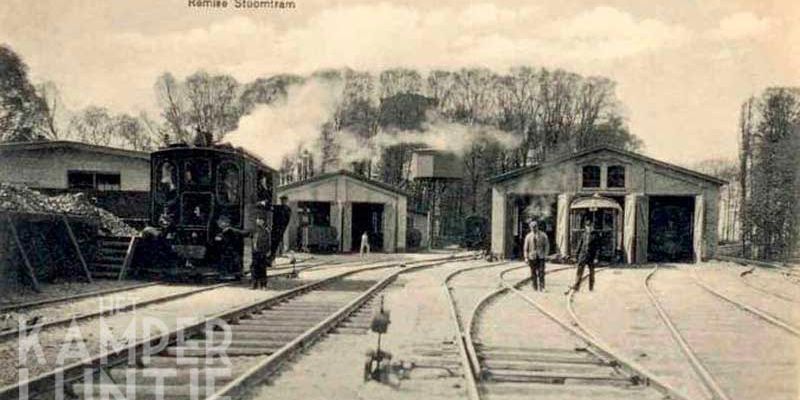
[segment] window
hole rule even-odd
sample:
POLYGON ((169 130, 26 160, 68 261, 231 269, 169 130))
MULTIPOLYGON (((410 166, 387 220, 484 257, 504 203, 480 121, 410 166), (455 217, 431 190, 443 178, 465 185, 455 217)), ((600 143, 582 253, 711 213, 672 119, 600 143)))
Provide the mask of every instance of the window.
POLYGON ((625 166, 613 165, 615 166, 609 166, 607 172, 607 187, 612 188, 625 188, 625 166))
POLYGON ((68 171, 67 175, 68 185, 68 189, 85 190, 116 191, 121 189, 120 173, 104 173, 89 171, 68 171))
POLYGON ((225 162, 218 167, 217 182, 217 198, 220 204, 225 205, 231 205, 238 204, 239 200, 240 185, 239 170, 238 166, 236 164, 229 162, 225 162))
POLYGON ((184 165, 184 183, 188 186, 208 186, 211 182, 211 169, 210 162, 206 160, 189 160, 184 165))
POLYGON ((599 166, 591 165, 589 166, 584 166, 582 169, 582 188, 600 188, 601 170, 599 166))

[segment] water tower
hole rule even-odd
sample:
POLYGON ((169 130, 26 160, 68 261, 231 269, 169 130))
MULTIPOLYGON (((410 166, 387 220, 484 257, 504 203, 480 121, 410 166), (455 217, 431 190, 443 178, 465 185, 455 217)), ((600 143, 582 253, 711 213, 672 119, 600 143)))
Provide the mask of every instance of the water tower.
POLYGON ((446 193, 463 178, 463 165, 461 159, 452 153, 428 149, 420 149, 413 152, 409 169, 410 177, 417 185, 420 190, 420 200, 428 207, 428 235, 430 247, 435 247, 439 244, 442 234, 442 201, 446 193))

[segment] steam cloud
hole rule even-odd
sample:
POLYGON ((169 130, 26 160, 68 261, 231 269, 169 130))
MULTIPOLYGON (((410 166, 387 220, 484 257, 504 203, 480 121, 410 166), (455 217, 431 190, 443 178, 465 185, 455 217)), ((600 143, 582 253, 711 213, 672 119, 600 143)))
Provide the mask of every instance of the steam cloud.
MULTIPOLYGON (((269 166, 277 167, 287 157, 294 155, 300 150, 308 150, 317 161, 321 159, 320 139, 323 126, 331 121, 343 98, 343 85, 332 82, 315 79, 302 84, 289 87, 287 101, 258 107, 254 112, 242 118, 237 130, 227 135, 226 140, 236 146, 240 146, 262 157, 269 166)), ((507 132, 486 126, 472 126, 444 121, 430 112, 420 131, 381 130, 373 137, 365 138, 347 130, 335 131, 334 141, 337 147, 339 161, 345 164, 366 159, 377 160, 386 148, 402 144, 419 144, 428 148, 463 156, 478 140, 492 140, 505 148, 513 148, 520 144, 521 139, 507 132)))

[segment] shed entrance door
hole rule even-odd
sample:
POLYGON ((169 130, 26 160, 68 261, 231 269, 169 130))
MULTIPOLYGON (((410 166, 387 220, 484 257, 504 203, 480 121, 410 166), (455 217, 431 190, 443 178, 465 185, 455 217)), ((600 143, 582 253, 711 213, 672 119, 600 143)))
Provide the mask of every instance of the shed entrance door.
POLYGON ((383 204, 377 203, 352 203, 352 242, 351 251, 360 251, 361 237, 364 232, 368 232, 371 251, 383 251, 383 204))
POLYGON ((695 197, 687 196, 651 196, 649 200, 649 219, 647 253, 649 262, 693 262, 694 258, 693 241, 693 224, 695 205, 695 197))

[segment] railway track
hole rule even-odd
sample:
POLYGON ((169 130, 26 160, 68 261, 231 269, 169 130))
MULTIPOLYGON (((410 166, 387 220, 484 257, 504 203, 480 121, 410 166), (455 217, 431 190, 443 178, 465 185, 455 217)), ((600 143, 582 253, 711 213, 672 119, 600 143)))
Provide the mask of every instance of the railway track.
POLYGON ((661 319, 670 332, 673 338, 690 363, 698 378, 705 390, 705 394, 711 399, 730 400, 730 398, 706 367, 700 360, 698 356, 680 332, 663 307, 656 294, 651 287, 651 281, 660 266, 657 264, 647 276, 644 281, 644 286, 649 298, 656 309, 661 319))
MULTIPOLYGON (((790 379, 796 378, 796 360, 776 349, 795 342, 797 335, 794 328, 772 315, 721 293, 699 279, 693 266, 691 272, 669 271, 674 274, 692 275, 689 279, 685 276, 678 282, 687 284, 681 286, 681 296, 693 301, 681 302, 673 296, 663 296, 654 286, 655 276, 664 266, 656 265, 645 278, 644 287, 661 320, 691 365, 698 379, 705 389, 706 398, 725 400, 736 398, 796 398, 797 389, 790 379), (774 381, 764 382, 758 376, 771 376, 774 381), (760 373, 754 376, 745 372, 756 368, 760 373), (735 309, 746 311, 739 313, 735 309), (695 304, 692 308, 688 303, 695 304)), ((674 279, 668 283, 675 285, 674 279)))
POLYGON ((35 301, 5 305, 0 308, 0 314, 11 312, 19 312, 32 310, 44 306, 49 306, 61 303, 66 303, 93 297, 98 297, 147 287, 157 285, 157 282, 149 282, 110 289, 93 291, 67 296, 58 297, 35 301))
MULTIPOLYGON (((462 350, 465 369, 472 372, 467 384, 470 399, 482 399, 496 396, 515 398, 606 398, 646 398, 661 399, 666 395, 674 399, 687 398, 670 386, 663 383, 644 368, 610 350, 584 327, 576 328, 547 310, 537 300, 517 288, 530 280, 527 278, 513 283, 506 280, 507 273, 527 267, 523 265, 506 269, 499 273, 500 287, 485 293, 465 319, 459 315, 452 296, 454 320, 458 322, 459 334, 462 339, 462 350), (491 318, 494 323, 490 327, 511 323, 527 328, 517 340, 520 345, 512 346, 505 343, 496 345, 475 340, 481 326, 482 318, 491 318), (510 313, 509 309, 518 311, 527 310, 523 315, 510 313)), ((549 269, 548 274, 571 270, 572 266, 549 269)), ((448 292, 454 290, 447 286, 451 278, 468 270, 464 270, 453 274, 445 283, 448 292)))
POLYGON ((740 277, 743 283, 752 289, 769 296, 792 303, 796 304, 800 303, 800 298, 795 297, 782 293, 781 290, 773 285, 764 285, 765 281, 770 279, 762 276, 760 272, 762 271, 755 266, 753 266, 749 269, 739 274, 740 277), (758 280, 762 280, 761 285, 754 282, 758 280))
POLYGON ((742 310, 747 312, 761 320, 773 325, 800 339, 800 328, 792 323, 784 319, 777 316, 773 313, 761 308, 756 307, 742 300, 737 299, 730 295, 723 292, 700 279, 697 274, 696 268, 692 267, 691 270, 692 277, 695 283, 714 296, 731 304, 742 310))
MULTIPOLYGON (((16 338, 25 333, 35 330, 41 331, 41 330, 70 325, 73 323, 134 310, 140 307, 150 306, 176 300, 197 294, 233 285, 233 283, 223 283, 214 285, 204 286, 189 290, 157 297, 142 301, 135 300, 126 302, 122 304, 115 304, 111 307, 105 307, 93 312, 79 313, 51 320, 35 319, 36 323, 23 323, 14 328, 4 330, 0 331, 0 340, 7 340, 11 338, 16 338)), ((76 299, 68 298, 63 301, 65 302, 84 299, 81 296, 76 299)), ((149 285, 146 287, 153 287, 156 285, 149 285)), ((118 294, 121 292, 114 292, 118 294)))
POLYGON ((378 292, 403 272, 474 257, 470 255, 441 258, 403 263, 391 262, 350 270, 217 315, 194 324, 88 359, 58 369, 46 374, 0 389, 0 399, 12 399, 22 395, 47 396, 60 387, 80 398, 91 398, 105 394, 132 394, 127 390, 135 390, 133 398, 151 398, 160 394, 170 398, 236 398, 246 393, 248 389, 265 380, 297 352, 310 346, 327 332, 343 324, 364 324, 368 312, 359 313, 378 292), (354 276, 371 274, 372 279, 357 281, 344 279, 354 276), (382 273, 376 280, 376 271, 400 266, 390 273, 382 273), (207 384, 210 380, 216 383, 210 391, 207 384))
MULTIPOLYGON (((237 285, 247 285, 239 282, 228 282, 217 284, 201 286, 185 292, 174 293, 145 300, 124 301, 120 304, 112 298, 108 303, 113 303, 113 307, 98 307, 98 311, 88 312, 81 312, 53 319, 38 318, 34 316, 28 319, 35 321, 34 323, 22 322, 16 328, 0 329, 0 340, 6 340, 34 330, 40 330, 66 326, 73 323, 131 311, 137 308, 159 304, 184 298, 209 291, 237 285)), ((37 309, 46 306, 52 306, 112 295, 124 297, 125 293, 140 289, 155 287, 159 285, 170 287, 170 285, 157 282, 152 282, 120 288, 91 292, 51 299, 9 306, 0 309, 0 313, 16 312, 34 315, 37 309)), ((360 262, 338 262, 331 264, 320 262, 304 264, 295 268, 285 268, 278 272, 269 273, 269 278, 289 278, 294 277, 299 273, 333 265, 343 266, 349 264, 356 266, 365 263, 360 262)))

